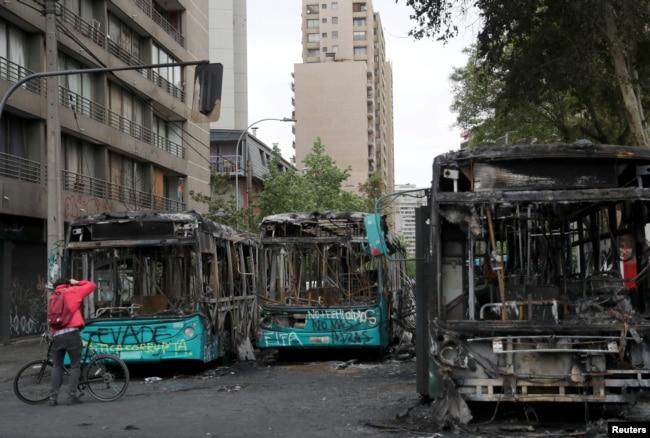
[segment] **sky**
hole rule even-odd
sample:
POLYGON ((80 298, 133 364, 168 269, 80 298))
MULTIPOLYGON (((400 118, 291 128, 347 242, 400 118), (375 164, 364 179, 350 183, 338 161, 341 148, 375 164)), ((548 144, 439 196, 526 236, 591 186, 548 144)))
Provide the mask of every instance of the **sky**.
MULTIPOLYGON (((410 17, 412 9, 402 0, 373 0, 374 11, 380 13, 386 44, 387 57, 393 67, 393 103, 395 164, 395 183, 430 187, 433 158, 439 154, 460 148, 462 129, 453 126, 457 116, 449 110, 452 100, 450 77, 454 67, 463 67, 468 58, 461 50, 472 42, 472 31, 469 24, 461 25, 459 36, 446 45, 432 39, 417 41, 407 34, 415 26, 410 17)), ((265 118, 291 117, 292 107, 291 102, 292 94, 290 86, 294 64, 301 62, 301 0, 247 0, 248 75, 249 123, 265 118)), ((270 147, 277 142, 283 157, 288 159, 295 155, 292 145, 291 123, 266 121, 258 123, 256 136, 270 147)), ((351 0, 338 0, 342 3, 351 0)))

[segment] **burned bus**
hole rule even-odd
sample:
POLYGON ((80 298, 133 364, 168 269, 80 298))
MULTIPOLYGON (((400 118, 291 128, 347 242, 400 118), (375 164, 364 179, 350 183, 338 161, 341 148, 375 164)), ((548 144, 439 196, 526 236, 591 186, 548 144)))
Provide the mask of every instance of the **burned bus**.
POLYGON ((131 211, 87 216, 71 221, 66 236, 62 264, 64 277, 93 280, 99 287, 83 303, 87 326, 80 334, 86 339, 89 332, 100 332, 93 340, 93 348, 104 353, 118 354, 126 363, 153 362, 172 360, 208 362, 218 359, 228 362, 234 353, 251 354, 256 312, 257 235, 241 232, 210 220, 196 212, 170 213, 131 211))
POLYGON ((368 213, 327 211, 278 214, 265 217, 261 224, 259 272, 259 293, 260 319, 256 345, 261 349, 278 349, 282 354, 292 350, 347 349, 383 352, 395 341, 410 342, 415 326, 414 286, 407 274, 403 248, 395 234, 390 232, 382 216, 368 213), (387 237, 377 244, 378 233, 387 237))
POLYGON ((447 403, 447 413, 466 423, 472 416, 467 402, 578 402, 586 405, 632 402, 641 388, 650 388, 650 281, 648 277, 650 213, 650 149, 577 143, 569 145, 525 145, 472 148, 446 153, 435 158, 428 206, 417 211, 416 283, 417 309, 416 349, 417 391, 431 399, 447 403))

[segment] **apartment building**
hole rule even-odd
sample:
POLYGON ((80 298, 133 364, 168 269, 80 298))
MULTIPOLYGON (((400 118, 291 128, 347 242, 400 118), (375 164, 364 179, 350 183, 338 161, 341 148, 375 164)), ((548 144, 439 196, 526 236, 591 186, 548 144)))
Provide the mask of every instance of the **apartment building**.
POLYGON ((311 150, 315 140, 320 139, 328 156, 333 158, 340 169, 351 168, 351 176, 347 182, 348 190, 356 192, 359 183, 363 183, 376 171, 380 171, 389 194, 394 189, 394 156, 392 67, 386 56, 385 42, 379 13, 373 11, 372 1, 356 1, 302 0, 302 63, 294 65, 293 81, 295 130, 296 167, 300 168, 305 157, 311 150))
POLYGON ((395 227, 396 233, 402 237, 409 253, 415 254, 416 235, 415 216, 415 210, 420 207, 426 205, 427 202, 424 196, 424 189, 419 190, 414 184, 398 184, 394 187, 396 192, 409 192, 409 196, 400 196, 396 198, 394 203, 395 219, 395 227))
POLYGON ((4 344, 12 337, 41 333, 45 328, 45 288, 48 280, 57 275, 57 257, 49 257, 63 239, 65 223, 78 216, 134 209, 167 211, 202 210, 204 206, 191 201, 189 191, 207 191, 210 174, 209 149, 209 124, 191 122, 194 71, 196 62, 208 59, 208 3, 179 0, 48 0, 3 2, 0 6, 0 92, 4 96, 27 76, 54 71, 120 69, 34 78, 17 87, 8 98, 1 114, 0 129, 0 277, 0 335, 4 344), (172 66, 132 69, 126 68, 154 64, 182 64, 172 66))

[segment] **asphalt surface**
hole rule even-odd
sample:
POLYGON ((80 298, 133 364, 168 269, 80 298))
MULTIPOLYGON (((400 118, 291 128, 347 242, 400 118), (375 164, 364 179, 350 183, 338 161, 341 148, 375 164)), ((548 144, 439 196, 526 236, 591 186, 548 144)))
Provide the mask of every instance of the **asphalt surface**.
POLYGON ((32 360, 45 357, 47 347, 47 343, 41 343, 41 336, 35 337, 28 337, 10 341, 8 345, 0 345, 0 382, 5 382, 12 381, 16 373, 22 365, 32 360))
MULTIPOLYGON (((149 369, 131 370, 131 383, 125 397, 115 403, 103 404, 87 396, 83 406, 54 408, 24 405, 13 396, 11 384, 17 371, 28 361, 44 357, 47 347, 39 337, 15 339, 8 345, 0 345, 0 438, 46 436, 95 437, 204 436, 237 437, 284 437, 297 430, 308 431, 311 436, 453 437, 458 438, 481 436, 489 438, 555 436, 607 436, 606 421, 593 415, 585 425, 584 413, 579 413, 571 424, 555 424, 547 414, 537 422, 518 415, 505 414, 500 421, 474 422, 462 431, 452 429, 441 431, 431 427, 431 406, 418 404, 419 397, 415 392, 415 362, 388 360, 381 363, 353 364, 346 368, 340 366, 346 362, 312 362, 268 365, 262 360, 208 368, 197 373, 165 375, 149 369), (71 427, 65 417, 73 411, 80 414, 71 427), (146 381, 148 376, 163 375, 160 382, 151 384, 146 381), (192 412, 190 422, 185 421, 185 411, 192 412)), ((627 421, 649 421, 650 405, 647 401, 628 408, 627 421)))
MULTIPOLYGON (((216 364, 192 371, 183 372, 177 367, 130 367, 131 381, 125 396, 114 402, 102 403, 85 394, 82 405, 74 406, 61 405, 53 408, 43 405, 26 405, 13 395, 12 382, 16 372, 28 361, 44 357, 47 347, 36 338, 18 340, 0 348, 0 438, 67 437, 177 437, 181 438, 198 437, 286 437, 298 433, 316 437, 365 437, 386 436, 388 432, 391 437, 419 437, 421 425, 410 422, 409 409, 419 405, 419 396, 415 391, 415 360, 384 360, 380 362, 364 362, 331 360, 279 363, 259 358, 255 361, 243 361, 224 366, 216 364), (147 382, 148 377, 162 377, 154 383, 147 382)), ((430 416, 430 410, 423 406, 422 414, 430 416)))

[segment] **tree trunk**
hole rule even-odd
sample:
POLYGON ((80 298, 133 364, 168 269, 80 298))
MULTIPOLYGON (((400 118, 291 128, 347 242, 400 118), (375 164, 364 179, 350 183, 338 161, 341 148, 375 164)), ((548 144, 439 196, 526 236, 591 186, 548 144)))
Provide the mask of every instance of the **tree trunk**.
POLYGON ((617 28, 614 10, 609 0, 603 0, 603 11, 606 36, 610 43, 608 47, 611 55, 623 99, 624 111, 631 133, 631 145, 638 146, 648 147, 648 136, 643 121, 643 115, 638 104, 640 100, 636 94, 633 85, 633 76, 627 63, 623 43, 617 28))

